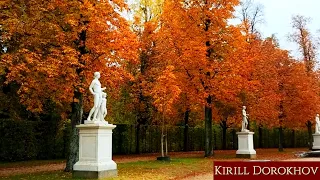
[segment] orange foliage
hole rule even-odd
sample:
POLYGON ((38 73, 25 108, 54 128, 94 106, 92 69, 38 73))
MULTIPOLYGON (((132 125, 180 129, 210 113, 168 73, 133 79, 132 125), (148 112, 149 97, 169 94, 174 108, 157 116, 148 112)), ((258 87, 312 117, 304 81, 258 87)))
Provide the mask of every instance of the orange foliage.
POLYGON ((254 66, 251 78, 257 81, 258 83, 254 91, 249 91, 249 102, 251 109, 251 118, 255 119, 258 124, 266 125, 272 127, 280 125, 293 128, 301 127, 306 121, 313 118, 319 109, 319 97, 316 92, 319 92, 319 86, 314 75, 309 76, 303 63, 297 61, 290 58, 287 52, 277 47, 272 38, 264 41, 259 40, 253 43, 251 51, 256 55, 252 65, 254 66), (284 115, 282 121, 279 120, 280 113, 284 115), (283 109, 279 108, 282 103, 283 109))
POLYGON ((22 103, 26 105, 28 109, 34 112, 39 112, 43 110, 42 105, 47 100, 51 100, 65 108, 69 103, 80 101, 73 98, 75 92, 84 93, 86 96, 89 92, 87 88, 93 77, 93 71, 100 71, 102 84, 107 85, 107 93, 115 94, 121 83, 132 77, 125 70, 126 64, 136 62, 137 57, 136 53, 137 45, 135 35, 130 31, 126 20, 117 13, 115 9, 121 10, 127 6, 120 0, 110 2, 106 1, 84 0, 85 1, 71 0, 50 0, 46 1, 38 0, 26 1, 9 1, 0 4, 0 8, 5 10, 0 15, 2 20, 1 27, 6 34, 7 41, 12 44, 2 58, 0 63, 8 69, 7 82, 16 82, 21 86, 18 92, 22 103))
POLYGON ((313 71, 315 55, 313 46, 306 47, 312 41, 302 25, 305 22, 296 20, 295 28, 308 35, 305 43, 302 47, 303 37, 292 34, 300 45, 303 53, 310 52, 308 57, 304 57, 307 66, 289 56, 288 52, 279 48, 274 38, 260 39, 247 31, 247 22, 238 26, 229 25, 228 20, 233 17, 234 8, 239 4, 239 0, 195 0, 191 1, 177 0, 166 0, 156 19, 144 22, 143 27, 139 27, 138 37, 130 30, 127 21, 117 12, 128 8, 123 0, 109 1, 79 0, 51 0, 13 1, 6 0, 0 3, 1 33, 1 40, 6 42, 8 51, 1 56, 1 66, 5 68, 8 82, 15 82, 20 85, 19 94, 22 103, 34 112, 42 112, 45 101, 50 100, 62 107, 82 100, 74 97, 75 93, 84 94, 87 107, 91 100, 88 96, 88 87, 94 71, 101 71, 101 83, 105 85, 110 95, 116 96, 121 85, 129 80, 130 93, 136 108, 143 112, 149 101, 154 102, 154 106, 161 112, 171 117, 176 115, 178 110, 185 111, 201 111, 203 106, 212 107, 214 118, 217 122, 224 121, 240 125, 242 104, 247 106, 250 119, 262 125, 275 126, 299 127, 307 120, 313 119, 319 109, 319 74, 313 71), (207 97, 212 97, 212 104, 207 104, 207 97), (279 115, 284 115, 280 122, 279 115))
POLYGON ((157 79, 151 91, 151 95, 153 96, 154 102, 155 107, 162 113, 165 115, 169 115, 173 113, 174 106, 173 106, 175 101, 177 100, 181 91, 178 86, 177 84, 175 75, 173 73, 174 67, 172 66, 167 66, 165 70, 163 72, 157 79))
MULTIPOLYGON (((213 103, 219 102, 226 103, 241 107, 238 95, 243 89, 250 89, 250 83, 246 83, 249 72, 250 62, 247 56, 247 48, 248 44, 239 27, 231 26, 227 25, 227 19, 231 18, 234 8, 238 1, 229 0, 227 1, 207 1, 207 4, 203 4, 199 1, 193 1, 193 4, 182 1, 165 1, 163 13, 160 19, 160 27, 157 36, 156 47, 157 55, 154 57, 159 64, 169 64, 175 66, 175 73, 178 80, 181 92, 180 106, 185 106, 181 109, 190 109, 198 110, 198 105, 206 105, 206 99, 209 95, 213 96, 213 103), (206 20, 210 22, 207 28, 205 24, 206 20), (207 9, 212 6, 212 11, 207 9)), ((216 109, 216 111, 221 111, 221 109, 216 109)), ((217 121, 221 118, 215 118, 217 121)), ((216 106, 212 108, 220 108, 216 106)))

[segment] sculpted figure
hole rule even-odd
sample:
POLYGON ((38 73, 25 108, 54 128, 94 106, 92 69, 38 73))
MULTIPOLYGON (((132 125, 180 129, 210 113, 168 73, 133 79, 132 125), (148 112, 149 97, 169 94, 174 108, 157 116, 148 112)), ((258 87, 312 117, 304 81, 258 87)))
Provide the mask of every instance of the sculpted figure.
POLYGON ((319 113, 318 115, 317 113, 316 117, 315 121, 316 119, 315 132, 316 134, 320 134, 320 126, 319 113))
POLYGON ((107 99, 107 94, 104 92, 102 92, 102 99, 99 109, 98 116, 98 120, 103 121, 105 121, 105 118, 107 114, 107 108, 106 103, 107 105, 107 101, 106 97, 107 99))
POLYGON ((248 115, 246 112, 246 106, 243 106, 242 113, 243 118, 242 123, 242 127, 241 131, 244 132, 248 132, 247 126, 248 124, 248 119, 247 121, 248 115))
POLYGON ((106 89, 105 87, 103 88, 101 88, 101 84, 99 80, 100 76, 100 74, 99 72, 95 72, 94 74, 94 78, 89 88, 90 92, 93 94, 94 98, 94 105, 92 109, 90 111, 89 115, 87 119, 87 121, 91 121, 91 116, 93 115, 93 119, 92 120, 95 121, 99 120, 98 118, 98 114, 100 107, 100 106, 102 102, 102 91, 106 89))

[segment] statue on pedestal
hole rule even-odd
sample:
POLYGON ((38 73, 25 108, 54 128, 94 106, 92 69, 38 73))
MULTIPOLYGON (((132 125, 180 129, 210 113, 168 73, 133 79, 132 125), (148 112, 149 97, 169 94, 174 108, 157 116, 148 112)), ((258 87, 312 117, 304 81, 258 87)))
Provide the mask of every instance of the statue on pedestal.
POLYGON ((94 105, 92 109, 91 109, 88 117, 87 120, 88 121, 104 121, 104 119, 107 113, 106 104, 106 98, 107 96, 105 92, 103 92, 106 88, 107 87, 101 88, 101 84, 99 80, 100 76, 100 74, 99 72, 95 72, 94 74, 94 78, 89 88, 90 92, 93 94, 94 98, 94 105), (92 114, 93 116, 92 120, 91 120, 92 114))
POLYGON ((320 125, 319 114, 317 114, 315 120, 316 121, 315 128, 315 134, 320 134, 320 125))
POLYGON ((248 119, 247 121, 248 115, 246 112, 246 106, 243 106, 242 113, 242 118, 243 116, 242 123, 242 127, 241 132, 249 132, 248 128, 247 130, 248 123, 248 119))

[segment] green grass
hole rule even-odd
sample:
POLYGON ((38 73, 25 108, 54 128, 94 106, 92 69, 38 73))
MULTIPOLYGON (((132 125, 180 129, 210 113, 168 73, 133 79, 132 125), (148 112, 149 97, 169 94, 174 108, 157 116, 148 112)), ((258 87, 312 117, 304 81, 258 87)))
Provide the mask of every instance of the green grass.
MULTIPOLYGON (((150 161, 141 161, 125 163, 118 163, 118 177, 114 178, 106 178, 109 180, 115 180, 138 179, 150 179, 154 180, 161 179, 172 179, 182 177, 186 175, 196 173, 200 173, 204 171, 209 172, 212 168, 213 163, 211 159, 197 158, 173 158, 170 162, 156 161, 158 160, 150 161)), ((68 179, 72 179, 72 174, 67 172, 59 171, 55 171, 53 172, 49 172, 32 174, 28 174, 18 175, 7 177, 1 179, 9 179, 16 180, 20 179, 29 180, 55 180, 62 179, 60 180, 68 179)))
MULTIPOLYGON (((123 163, 118 163, 118 177, 109 179, 107 180, 120 180, 143 179, 153 180, 172 179, 181 179, 184 177, 189 177, 201 174, 212 173, 213 167, 213 160, 230 160, 235 159, 235 151, 216 151, 214 158, 205 158, 201 155, 199 155, 187 158, 172 158, 171 162, 166 162, 154 160, 148 161, 139 161, 123 163)), ((40 180, 57 180, 72 179, 72 173, 69 173, 61 171, 57 171, 40 173, 17 175, 8 177, 0 178, 1 179, 9 179, 40 180)), ((301 149, 287 149, 283 152, 279 153, 277 149, 257 149, 258 159, 263 159, 280 160, 294 158, 294 152, 305 150, 300 148, 301 149)), ((9 163, 0 163, 0 167, 12 167, 17 168, 26 166, 27 167, 38 165, 42 165, 55 163, 64 162, 63 160, 51 161, 32 161, 9 163)))
POLYGON ((72 174, 70 173, 65 172, 61 171, 56 171, 52 172, 47 172, 43 173, 29 174, 17 175, 13 176, 5 177, 0 178, 0 179, 21 180, 21 179, 26 180, 53 180, 72 179, 72 174))

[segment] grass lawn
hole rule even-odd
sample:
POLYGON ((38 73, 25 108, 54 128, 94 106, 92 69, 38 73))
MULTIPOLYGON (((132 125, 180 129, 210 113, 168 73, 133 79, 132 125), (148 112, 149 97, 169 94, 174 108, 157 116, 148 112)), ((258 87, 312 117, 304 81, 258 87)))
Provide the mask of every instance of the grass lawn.
MULTIPOLYGON (((208 173, 212 172, 213 164, 213 160, 208 158, 173 158, 170 162, 152 161, 141 161, 125 163, 118 163, 118 174, 119 174, 117 178, 107 178, 111 180, 141 179, 161 180, 166 179, 180 179, 187 176, 200 174, 204 173, 208 173)), ((70 179, 72 179, 72 174, 61 171, 56 171, 52 172, 38 173, 18 175, 6 177, 2 177, 2 179, 22 179, 45 180, 70 179)))
POLYGON ((26 167, 37 166, 41 165, 54 164, 59 163, 63 163, 66 161, 64 160, 30 160, 32 161, 27 161, 11 162, 0 162, 0 168, 9 168, 26 167))
MULTIPOLYGON (((175 179, 191 178, 203 174, 207 175, 213 172, 213 160, 236 161, 240 161, 244 159, 235 158, 235 150, 216 150, 213 158, 203 158, 203 152, 191 152, 185 153, 181 152, 171 153, 171 162, 163 162, 155 160, 156 156, 153 154, 148 154, 136 156, 115 156, 115 161, 118 166, 118 177, 108 179, 118 180, 145 179, 152 180, 175 179)), ((55 160, 51 161, 32 161, 8 163, 0 163, 0 172, 9 172, 10 175, 0 177, 0 179, 20 179, 47 180, 72 179, 72 174, 63 171, 65 161, 61 160, 55 160), (43 171, 41 172, 33 171, 37 166, 45 166, 43 171), (58 169, 49 170, 52 164, 59 165, 58 169), (13 169, 20 169, 18 170, 26 169, 21 173, 14 173, 13 169), (44 165, 48 163, 48 167, 44 165)), ((276 149, 256 149, 257 153, 257 159, 280 160, 286 160, 295 158, 294 153, 301 151, 308 151, 304 148, 300 148, 298 149, 287 149, 283 152, 280 152, 276 149)))

